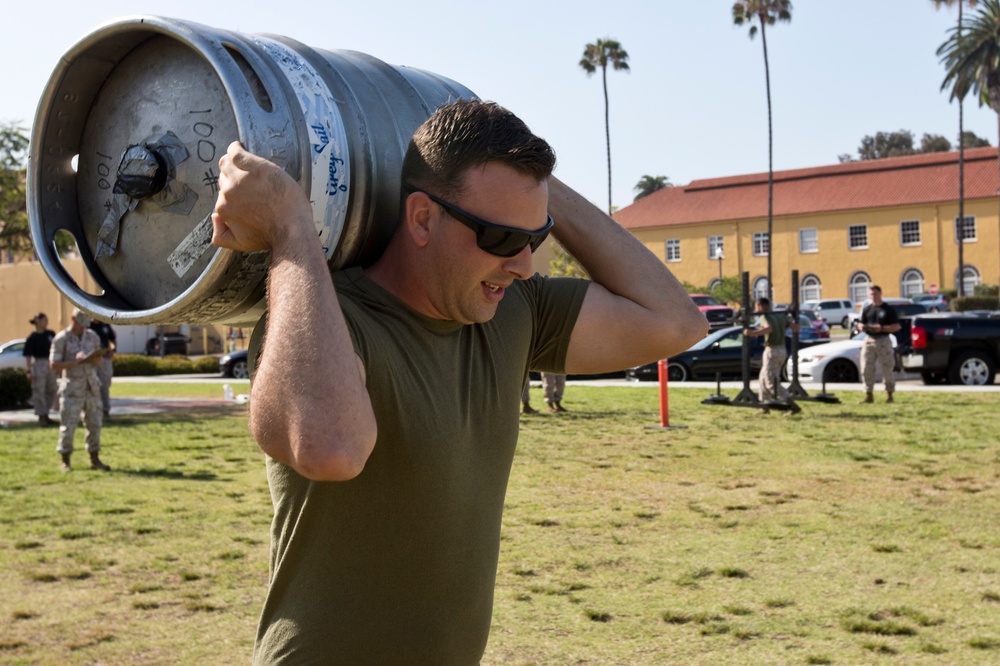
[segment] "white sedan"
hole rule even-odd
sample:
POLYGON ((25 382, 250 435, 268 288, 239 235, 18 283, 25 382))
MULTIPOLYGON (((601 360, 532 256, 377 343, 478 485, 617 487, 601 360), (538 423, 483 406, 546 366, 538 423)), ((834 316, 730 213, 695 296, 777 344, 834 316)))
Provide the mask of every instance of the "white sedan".
POLYGON ((0 369, 9 368, 25 368, 26 364, 23 354, 25 339, 16 339, 0 345, 0 369))
MULTIPOLYGON (((800 381, 834 383, 858 383, 861 379, 861 349, 866 336, 863 332, 851 339, 810 346, 798 351, 798 369, 800 381)), ((788 377, 792 376, 792 359, 788 359, 787 368, 788 377)), ((876 382, 882 378, 881 368, 878 366, 876 382)), ((895 348, 896 340, 894 335, 889 335, 895 348)))

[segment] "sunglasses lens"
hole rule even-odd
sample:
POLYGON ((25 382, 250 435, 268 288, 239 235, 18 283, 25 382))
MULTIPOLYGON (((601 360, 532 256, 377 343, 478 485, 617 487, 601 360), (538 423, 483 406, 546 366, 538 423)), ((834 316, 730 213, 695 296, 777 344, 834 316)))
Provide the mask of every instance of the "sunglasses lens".
POLYGON ((498 256, 509 257, 518 254, 530 241, 531 237, 525 234, 520 234, 515 231, 480 227, 477 242, 479 248, 498 256))

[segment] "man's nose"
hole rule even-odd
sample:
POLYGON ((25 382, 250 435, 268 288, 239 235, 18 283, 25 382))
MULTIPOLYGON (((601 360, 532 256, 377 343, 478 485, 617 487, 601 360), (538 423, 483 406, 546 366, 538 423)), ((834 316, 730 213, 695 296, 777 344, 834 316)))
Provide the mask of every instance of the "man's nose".
POLYGON ((526 279, 532 275, 532 254, 530 245, 526 245, 522 250, 515 255, 506 259, 504 266, 505 270, 515 275, 516 279, 526 279))

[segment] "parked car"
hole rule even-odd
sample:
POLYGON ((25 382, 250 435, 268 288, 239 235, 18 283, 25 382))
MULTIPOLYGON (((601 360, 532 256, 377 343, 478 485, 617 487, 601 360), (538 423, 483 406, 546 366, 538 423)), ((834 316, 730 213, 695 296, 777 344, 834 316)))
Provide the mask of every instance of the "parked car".
MULTIPOLYGON (((190 338, 177 333, 163 333, 165 354, 169 355, 174 354, 187 355, 190 338)), ((145 346, 145 355, 150 356, 160 356, 160 336, 156 336, 148 339, 145 346)))
POLYGON ((25 339, 15 339, 0 345, 0 369, 11 368, 25 368, 26 364, 23 354, 25 343, 25 339))
MULTIPOLYGON (((909 299, 893 298, 884 298, 883 301, 891 306, 895 310, 896 314, 899 319, 908 318, 921 314, 925 314, 929 311, 923 304, 915 303, 909 299)), ((855 322, 860 319, 860 314, 864 307, 870 301, 865 301, 861 306, 858 311, 851 316, 849 328, 853 328, 855 322)))
MULTIPOLYGON (((798 352, 798 374, 800 381, 807 381, 834 383, 856 383, 861 381, 861 352, 864 341, 867 337, 865 333, 860 333, 851 339, 810 346, 798 352)), ((790 377, 793 372, 791 357, 786 366, 786 372, 790 377)), ((877 366, 877 381, 882 379, 881 366, 877 366)), ((890 335, 894 348, 896 345, 896 336, 890 335)))
POLYGON ((918 316, 912 319, 910 349, 902 357, 903 366, 914 371, 919 371, 925 384, 946 382, 954 384, 973 385, 993 384, 1000 361, 1000 318, 988 316, 979 316, 962 313, 935 313, 918 316))
POLYGON ((732 308, 721 303, 712 296, 707 294, 691 294, 690 296, 699 309, 706 317, 710 326, 710 330, 716 330, 733 325, 735 312, 732 308))
POLYGON ((840 326, 845 329, 849 328, 850 318, 855 312, 854 304, 848 299, 811 299, 801 303, 801 309, 806 309, 815 310, 819 316, 826 320, 831 326, 835 324, 840 326))
POLYGON ((249 379, 249 373, 246 350, 239 350, 226 354, 220 358, 219 372, 221 377, 228 377, 238 379, 249 379))
POLYGON ((800 344, 816 344, 828 341, 830 338, 830 328, 826 320, 819 316, 815 310, 800 309, 800 319, 799 340, 800 344))
MULTIPOLYGON (((713 332, 687 350, 668 359, 668 380, 672 382, 695 380, 715 380, 718 372, 723 379, 742 378, 743 338, 742 327, 728 327, 713 332)), ((626 378, 635 381, 658 381, 658 364, 655 362, 626 370, 626 378)), ((764 346, 764 337, 749 337, 750 353, 750 367, 752 376, 756 377, 760 369, 764 346)))
POLYGON ((912 301, 925 306, 928 312, 946 312, 950 310, 949 302, 947 298, 940 294, 930 295, 932 294, 918 294, 912 297, 912 301))

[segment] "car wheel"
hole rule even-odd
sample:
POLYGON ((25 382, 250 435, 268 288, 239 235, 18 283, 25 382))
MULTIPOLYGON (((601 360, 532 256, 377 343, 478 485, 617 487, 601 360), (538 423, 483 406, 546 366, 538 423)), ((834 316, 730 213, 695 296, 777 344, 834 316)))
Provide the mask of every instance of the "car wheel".
POLYGON ((686 367, 679 363, 668 363, 667 376, 669 382, 683 382, 688 380, 688 371, 686 367))
POLYGON ((233 363, 231 373, 233 378, 240 379, 249 379, 249 373, 247 363, 245 360, 240 360, 233 363))
POLYGON ((988 385, 994 383, 996 368, 992 360, 984 352, 972 350, 958 355, 952 362, 949 368, 949 380, 952 384, 973 385, 988 385))
POLYGON ((848 316, 846 316, 841 320, 840 324, 842 328, 847 329, 848 329, 850 324, 850 320, 848 316))
POLYGON ((859 374, 858 370, 853 363, 845 359, 836 359, 829 363, 823 372, 823 381, 829 383, 857 383, 859 380, 859 374))

